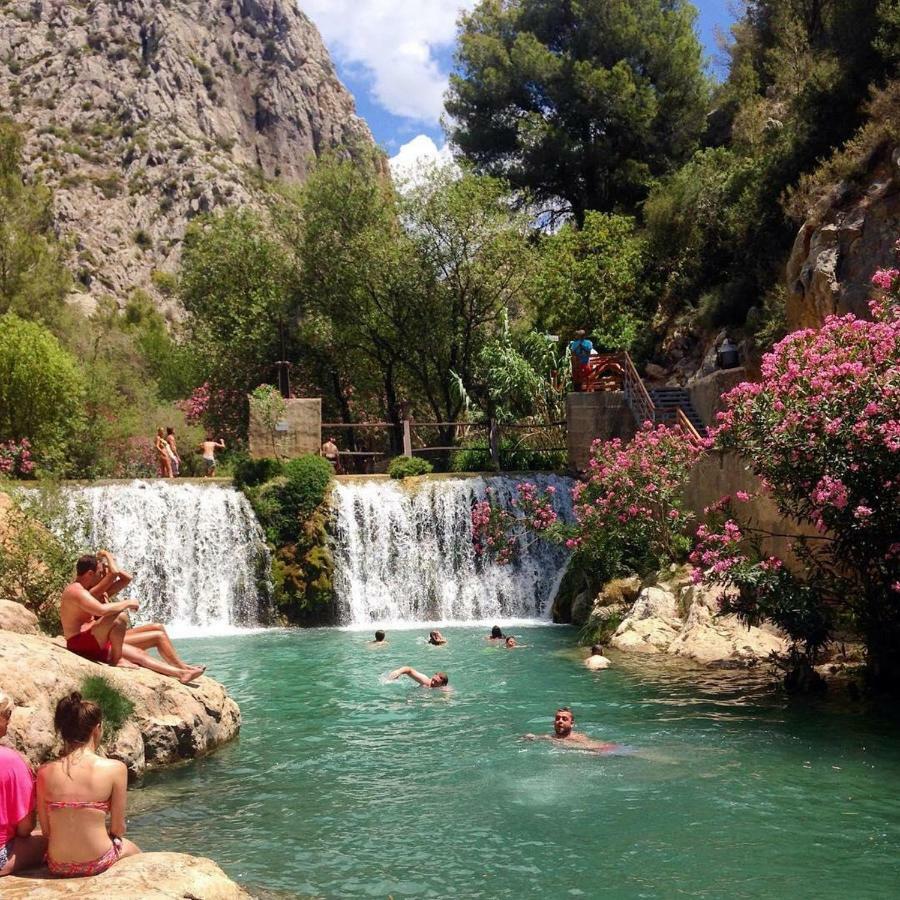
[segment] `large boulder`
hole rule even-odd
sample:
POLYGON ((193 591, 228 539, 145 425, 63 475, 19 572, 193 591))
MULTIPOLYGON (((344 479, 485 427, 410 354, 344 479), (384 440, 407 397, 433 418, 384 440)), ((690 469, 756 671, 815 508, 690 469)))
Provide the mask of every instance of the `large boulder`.
POLYGON ((221 869, 210 859, 178 853, 144 853, 137 856, 125 858, 100 875, 88 878, 66 879, 53 879, 45 869, 18 876, 6 876, 0 882, 0 892, 5 900, 51 900, 68 897, 84 900, 109 900, 113 898, 144 900, 178 900, 185 897, 194 900, 249 900, 250 895, 227 877, 221 869))
POLYGON ((88 661, 66 650, 57 639, 3 631, 0 635, 0 686, 11 695, 16 704, 5 741, 25 755, 33 765, 39 765, 57 750, 53 724, 53 713, 59 698, 79 687, 87 676, 101 676, 135 704, 134 716, 120 730, 114 742, 106 748, 108 754, 125 762, 132 777, 144 771, 204 755, 237 735, 240 727, 240 711, 223 686, 205 676, 188 686, 144 669, 113 668, 88 661))
POLYGON ((0 631, 8 631, 23 634, 30 634, 35 635, 39 633, 38 619, 35 614, 20 603, 8 600, 0 599, 0 631))
POLYGON ((658 585, 643 588, 628 615, 622 622, 611 639, 610 644, 620 650, 647 653, 656 653, 665 652, 680 630, 683 622, 679 613, 678 602, 675 592, 666 586, 658 585))
POLYGON ((719 590, 690 586, 682 590, 682 604, 689 608, 683 627, 667 648, 667 653, 693 659, 704 664, 727 666, 748 666, 767 658, 773 653, 781 655, 787 652, 788 642, 785 636, 770 626, 748 627, 734 615, 719 616, 719 590))

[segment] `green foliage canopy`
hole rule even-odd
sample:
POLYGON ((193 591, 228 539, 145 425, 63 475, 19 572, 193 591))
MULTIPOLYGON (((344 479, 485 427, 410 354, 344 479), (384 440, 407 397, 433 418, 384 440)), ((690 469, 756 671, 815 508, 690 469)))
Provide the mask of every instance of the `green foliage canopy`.
POLYGON ((479 170, 507 178, 515 188, 528 188, 540 201, 556 203, 560 198, 581 225, 588 210, 633 210, 645 194, 649 181, 688 158, 703 130, 709 88, 702 71, 702 51, 693 29, 696 12, 691 4, 678 0, 484 0, 463 18, 457 53, 458 72, 452 74, 446 108, 453 120, 452 139, 479 170))
POLYGON ((566 336, 581 328, 587 331, 598 348, 609 351, 630 349, 635 341, 646 309, 641 278, 644 264, 644 240, 635 234, 634 222, 630 218, 591 211, 587 213, 583 228, 579 229, 570 223, 544 240, 542 258, 534 283, 534 317, 537 328, 566 336))
POLYGON ((59 341, 41 325, 23 320, 12 312, 0 316, 0 440, 20 440, 27 437, 34 446, 36 458, 44 460, 60 452, 65 441, 74 431, 81 417, 85 385, 75 359, 61 347, 59 341))

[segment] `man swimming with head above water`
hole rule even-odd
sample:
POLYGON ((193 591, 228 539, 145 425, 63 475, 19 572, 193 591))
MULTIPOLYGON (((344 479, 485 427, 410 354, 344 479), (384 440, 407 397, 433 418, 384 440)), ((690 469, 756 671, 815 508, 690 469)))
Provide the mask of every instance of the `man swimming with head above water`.
POLYGON ((548 740, 578 749, 599 753, 612 753, 619 749, 621 745, 613 742, 603 742, 592 739, 574 730, 574 714, 569 707, 562 707, 556 710, 554 721, 554 733, 550 735, 541 735, 527 734, 523 736, 525 740, 548 740))

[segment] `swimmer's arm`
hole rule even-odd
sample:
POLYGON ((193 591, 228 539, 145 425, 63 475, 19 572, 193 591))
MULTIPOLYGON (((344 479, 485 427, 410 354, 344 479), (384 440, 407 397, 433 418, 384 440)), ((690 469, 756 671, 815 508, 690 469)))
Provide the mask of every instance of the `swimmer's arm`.
POLYGON ((409 666, 404 666, 395 670, 388 675, 389 680, 394 680, 402 675, 406 675, 419 683, 420 685, 428 687, 431 683, 431 679, 427 676, 415 670, 409 666))

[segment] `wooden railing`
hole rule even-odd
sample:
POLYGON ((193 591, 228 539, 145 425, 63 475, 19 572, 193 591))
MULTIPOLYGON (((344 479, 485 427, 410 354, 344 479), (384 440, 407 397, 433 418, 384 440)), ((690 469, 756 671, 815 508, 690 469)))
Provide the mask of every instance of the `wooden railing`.
POLYGON ((626 401, 640 426, 646 421, 656 422, 656 408, 628 353, 620 354, 624 373, 623 382, 623 390, 626 401))
POLYGON ((701 436, 691 421, 685 414, 683 410, 679 407, 676 412, 676 424, 687 434, 694 440, 699 443, 703 440, 701 436))

